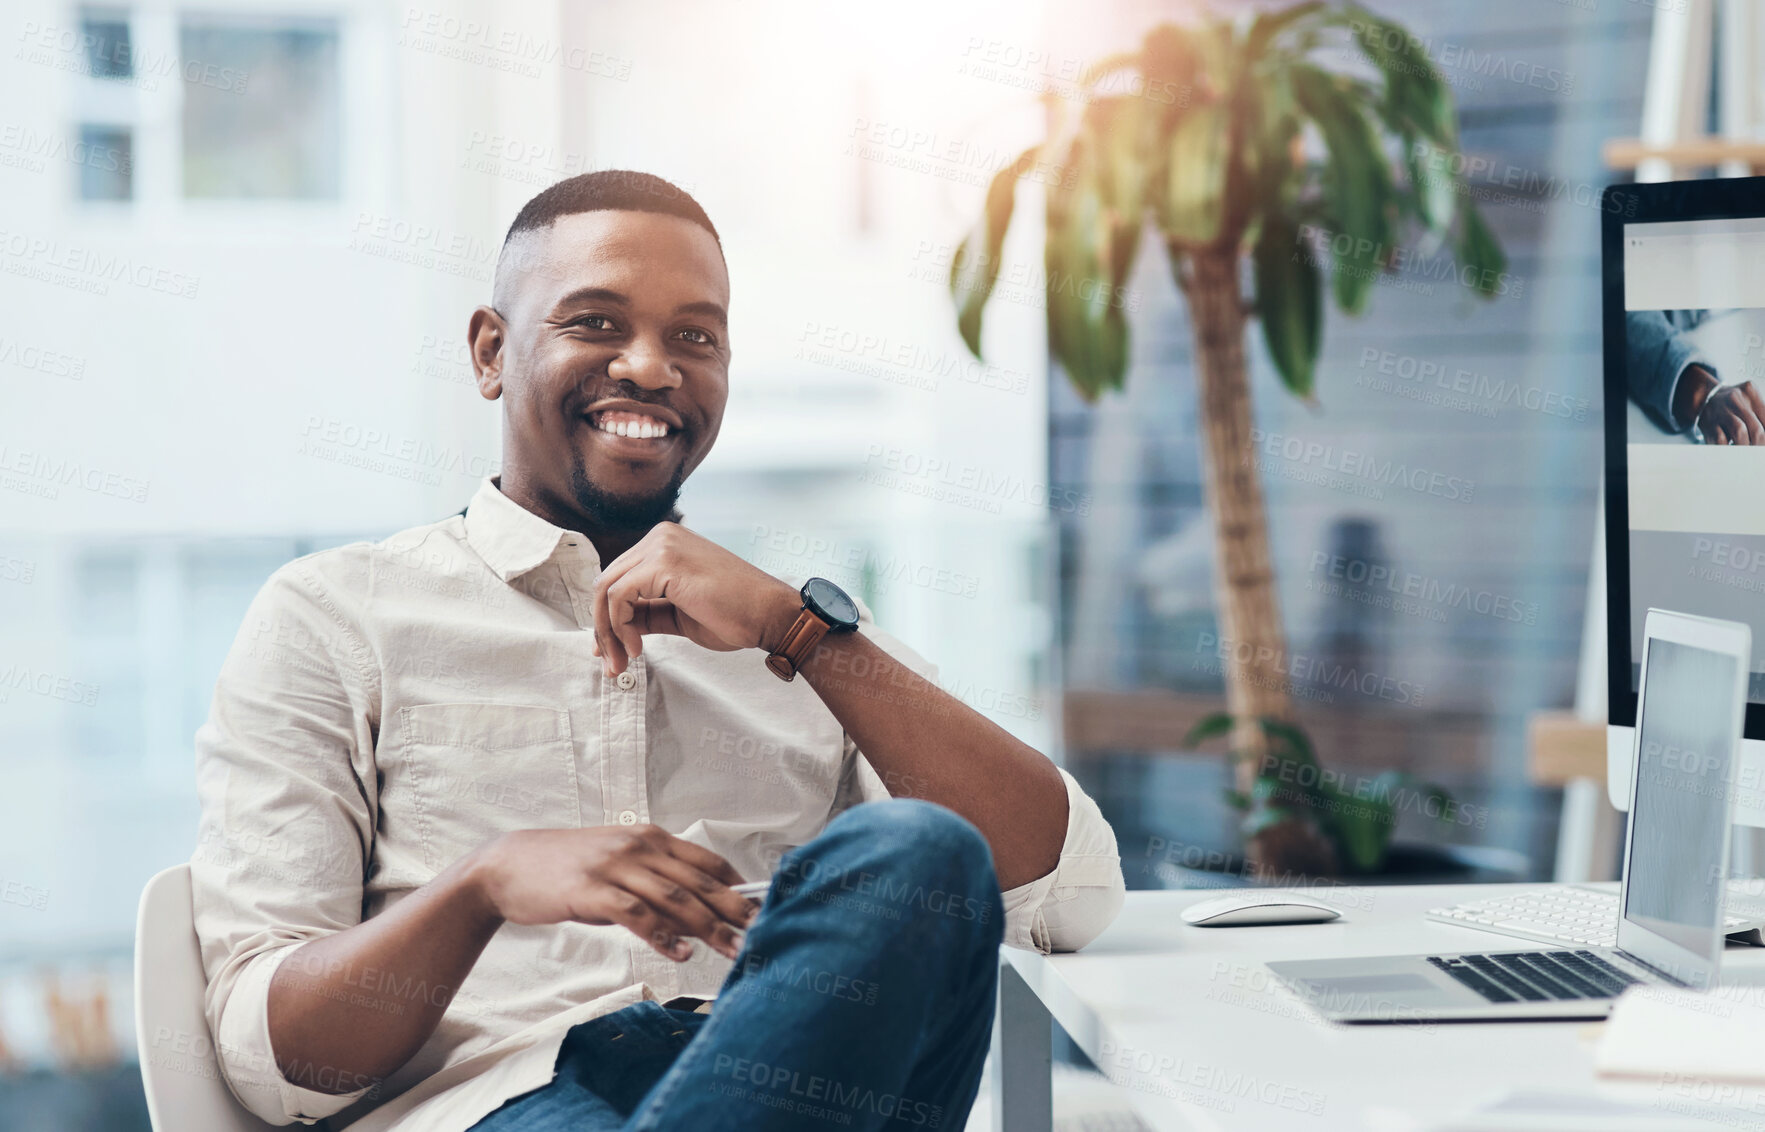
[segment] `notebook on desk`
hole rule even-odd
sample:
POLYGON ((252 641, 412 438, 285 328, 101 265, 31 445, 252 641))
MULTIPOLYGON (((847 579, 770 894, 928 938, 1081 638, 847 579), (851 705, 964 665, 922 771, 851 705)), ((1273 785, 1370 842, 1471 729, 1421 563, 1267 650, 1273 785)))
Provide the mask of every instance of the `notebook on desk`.
POLYGON ((1765 986, 1723 986, 1707 992, 1652 988, 1623 995, 1607 1022, 1595 1055, 1596 1070, 1603 1076, 1634 1077, 1656 1082, 1677 1079, 1765 1086, 1765 1059, 1759 1055, 1765 1043, 1765 986))
POLYGON ((1668 1109, 1660 1098, 1627 1101, 1597 1094, 1517 1090, 1429 1128, 1428 1132, 1647 1132, 1710 1132, 1722 1128, 1747 1128, 1745 1123, 1736 1124, 1737 1109, 1698 1099, 1668 1109))

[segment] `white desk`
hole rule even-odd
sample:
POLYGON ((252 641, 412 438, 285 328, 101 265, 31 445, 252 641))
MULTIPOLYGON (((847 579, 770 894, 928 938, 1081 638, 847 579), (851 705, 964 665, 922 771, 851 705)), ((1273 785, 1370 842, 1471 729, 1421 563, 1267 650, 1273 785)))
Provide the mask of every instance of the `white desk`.
MULTIPOLYGON (((1117 923, 1082 953, 1048 957, 1011 949, 1003 951, 993 1099, 995 1128, 1011 1132, 1048 1132, 1050 1115, 1049 1016, 1111 1079, 1126 1089, 1143 1119, 1155 1130, 1417 1131, 1515 1089, 1599 1094, 1648 1106, 1673 1102, 1658 1082, 1615 1083, 1594 1077, 1589 1022, 1555 1022, 1346 1026, 1322 1022, 1261 966, 1267 960, 1538 947, 1542 945, 1423 919, 1426 909, 1537 885, 1474 886, 1382 886, 1335 890, 1331 901, 1344 910, 1343 919, 1325 924, 1206 929, 1183 925, 1177 914, 1186 905, 1220 894, 1218 890, 1130 893, 1117 923)), ((1765 981, 1765 948, 1728 948, 1723 964, 1746 981, 1765 981)), ((1764 1108, 1738 1111, 1734 1128, 1765 1128, 1764 1108)))

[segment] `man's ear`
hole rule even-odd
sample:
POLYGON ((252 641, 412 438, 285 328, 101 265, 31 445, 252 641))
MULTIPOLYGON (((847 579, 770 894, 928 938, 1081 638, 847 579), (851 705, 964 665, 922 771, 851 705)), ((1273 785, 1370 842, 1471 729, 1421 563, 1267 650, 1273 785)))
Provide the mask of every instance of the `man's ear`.
POLYGON ((502 354, 507 335, 507 328, 503 317, 491 306, 478 306, 469 319, 467 342, 479 392, 486 400, 497 400, 502 392, 502 354))

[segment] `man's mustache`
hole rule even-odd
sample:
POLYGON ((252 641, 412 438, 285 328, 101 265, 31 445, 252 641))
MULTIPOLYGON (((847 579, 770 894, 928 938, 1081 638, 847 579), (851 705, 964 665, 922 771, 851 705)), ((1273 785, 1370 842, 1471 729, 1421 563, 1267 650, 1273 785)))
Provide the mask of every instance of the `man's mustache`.
POLYGON ((620 399, 675 409, 666 391, 646 389, 626 379, 618 379, 598 383, 578 390, 579 404, 592 405, 608 400, 620 399))

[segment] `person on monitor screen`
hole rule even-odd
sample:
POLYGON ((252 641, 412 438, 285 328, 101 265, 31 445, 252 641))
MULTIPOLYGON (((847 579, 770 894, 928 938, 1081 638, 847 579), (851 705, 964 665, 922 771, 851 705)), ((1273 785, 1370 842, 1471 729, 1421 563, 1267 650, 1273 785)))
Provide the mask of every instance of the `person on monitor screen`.
POLYGON ((1727 386, 1721 383, 1715 365, 1687 339, 1687 333, 1706 321, 1712 313, 1706 310, 1629 311, 1626 313, 1626 373, 1630 397, 1666 432, 1682 433, 1695 429, 1693 435, 1713 444, 1740 445, 1765 445, 1765 397, 1749 380, 1727 386))
MULTIPOLYGON (((498 263, 491 302, 471 314, 467 341, 481 396, 502 402, 503 462, 459 515, 384 539, 320 552, 279 568, 255 599, 221 673, 196 749, 202 832, 192 871, 209 1022, 229 1086, 252 1112, 276 1125, 325 1118, 362 1132, 651 1129, 961 1128, 974 1098, 993 1022, 999 943, 1046 952, 1082 948, 1118 913, 1125 889, 1114 833, 1067 772, 937 686, 932 668, 830 582, 779 580, 682 525, 676 497, 717 440, 728 391, 730 284, 719 236, 698 203, 666 180, 603 170, 543 190, 513 220, 498 263), (770 879, 759 903, 733 886, 770 879)), ((774 442, 799 444, 794 420, 774 442)))

